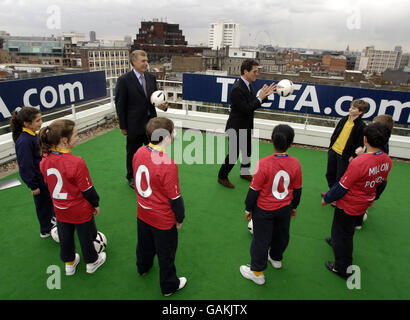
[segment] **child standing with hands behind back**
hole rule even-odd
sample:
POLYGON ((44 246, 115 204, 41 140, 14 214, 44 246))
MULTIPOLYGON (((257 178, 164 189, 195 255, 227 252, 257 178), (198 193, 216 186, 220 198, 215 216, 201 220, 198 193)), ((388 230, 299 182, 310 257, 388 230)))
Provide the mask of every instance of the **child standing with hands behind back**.
POLYGON ((57 120, 41 130, 39 135, 41 151, 48 156, 40 162, 40 168, 51 194, 56 213, 58 234, 60 242, 60 257, 65 264, 66 276, 73 275, 80 260, 80 256, 75 251, 74 231, 77 230, 78 236, 87 273, 94 273, 106 260, 106 252, 97 253, 94 246, 94 240, 97 235, 97 229, 94 217, 100 214, 99 203, 99 197, 92 183, 85 161, 79 157, 71 154, 71 149, 75 146, 79 139, 75 122, 68 120, 57 120))
POLYGON ((40 237, 45 238, 49 237, 53 219, 54 213, 52 201, 48 190, 41 173, 39 165, 42 158, 39 146, 37 132, 41 127, 42 123, 41 113, 38 109, 31 107, 23 107, 18 111, 14 111, 12 117, 10 124, 12 133, 13 140, 15 143, 15 147, 20 176, 24 182, 31 190, 34 200, 38 219, 40 226, 40 237))

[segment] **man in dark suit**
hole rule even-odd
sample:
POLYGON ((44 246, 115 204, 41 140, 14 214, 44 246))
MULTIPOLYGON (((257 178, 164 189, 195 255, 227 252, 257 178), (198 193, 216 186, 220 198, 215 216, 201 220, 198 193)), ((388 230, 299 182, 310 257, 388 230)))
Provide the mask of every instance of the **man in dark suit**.
MULTIPOLYGON (((126 177, 131 188, 134 188, 134 181, 132 165, 133 156, 139 147, 148 144, 148 139, 146 135, 146 125, 150 119, 157 116, 155 107, 150 101, 151 94, 158 90, 155 76, 148 72, 148 60, 146 52, 139 50, 135 50, 130 55, 130 61, 132 65, 132 70, 124 74, 118 78, 115 90, 115 104, 121 132, 126 136, 126 161, 127 173, 126 177)), ((166 111, 167 105, 166 103, 157 108, 166 111)))
POLYGON ((258 62, 252 59, 245 59, 241 66, 241 77, 233 85, 230 93, 231 109, 229 117, 226 126, 226 130, 228 134, 229 144, 229 150, 224 162, 218 174, 218 182, 224 186, 230 188, 234 188, 234 185, 229 181, 228 176, 235 164, 239 156, 239 150, 242 155, 242 160, 240 174, 241 178, 251 181, 252 177, 249 170, 250 168, 252 133, 254 118, 254 111, 261 107, 262 103, 266 102, 268 96, 274 93, 276 87, 273 82, 270 86, 264 85, 256 97, 252 82, 256 81, 259 66, 258 62))

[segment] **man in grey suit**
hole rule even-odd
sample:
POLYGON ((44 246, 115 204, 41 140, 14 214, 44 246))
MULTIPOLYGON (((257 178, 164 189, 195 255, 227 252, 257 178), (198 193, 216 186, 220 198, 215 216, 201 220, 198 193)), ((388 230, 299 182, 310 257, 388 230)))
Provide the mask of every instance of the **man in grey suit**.
MULTIPOLYGON (((148 144, 148 139, 146 135, 146 125, 150 119, 157 116, 155 107, 150 101, 151 94, 158 90, 155 76, 148 72, 148 58, 146 52, 141 50, 135 50, 130 55, 130 61, 132 65, 132 70, 124 74, 118 78, 115 90, 115 104, 121 132, 126 136, 126 163, 127 173, 126 177, 131 188, 134 188, 134 181, 132 165, 133 156, 139 147, 148 144)), ((166 111, 167 107, 166 103, 157 108, 166 111)))
POLYGON ((254 118, 254 111, 261 107, 262 103, 266 102, 268 96, 274 93, 276 89, 276 85, 273 82, 270 86, 264 85, 256 97, 252 82, 256 81, 259 65, 257 61, 252 59, 245 59, 241 66, 241 77, 233 85, 230 94, 231 105, 230 107, 231 111, 226 126, 226 130, 228 134, 229 144, 229 150, 224 162, 218 174, 218 182, 224 186, 230 188, 234 188, 234 185, 228 180, 228 175, 234 166, 239 156, 240 151, 242 155, 242 160, 240 173, 240 177, 251 182, 252 178, 250 173, 251 143, 254 118))

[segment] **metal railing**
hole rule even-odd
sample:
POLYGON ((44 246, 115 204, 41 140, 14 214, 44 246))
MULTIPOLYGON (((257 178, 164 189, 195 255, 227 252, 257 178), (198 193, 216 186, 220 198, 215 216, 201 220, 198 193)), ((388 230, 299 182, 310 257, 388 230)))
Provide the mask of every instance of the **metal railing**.
MULTIPOLYGON (((285 121, 290 122, 301 123, 306 126, 313 125, 328 127, 334 127, 339 120, 339 118, 313 116, 307 113, 302 114, 298 114, 282 111, 282 112, 263 110, 255 110, 255 118, 262 119, 285 121)), ((103 98, 79 104, 73 104, 57 110, 43 113, 43 118, 50 120, 56 119, 62 114, 72 114, 73 118, 76 119, 76 113, 81 109, 89 109, 109 102, 111 104, 113 115, 116 115, 114 100, 114 93, 117 77, 107 77, 107 96, 103 98)), ((177 109, 184 110, 186 115, 199 109, 203 112, 215 113, 215 111, 219 110, 220 112, 216 112, 221 114, 229 114, 229 106, 218 104, 206 104, 195 101, 180 100, 177 99, 173 100, 168 100, 169 107, 177 109)), ((167 97, 169 93, 176 94, 180 93, 182 96, 182 81, 165 80, 157 80, 159 89, 164 90, 167 97), (167 91, 167 87, 170 89, 178 89, 167 91)), ((393 134, 408 136, 410 135, 410 128, 407 126, 396 126, 393 129, 393 134)), ((7 124, 0 126, 0 134, 8 132, 10 127, 9 122, 7 124)))

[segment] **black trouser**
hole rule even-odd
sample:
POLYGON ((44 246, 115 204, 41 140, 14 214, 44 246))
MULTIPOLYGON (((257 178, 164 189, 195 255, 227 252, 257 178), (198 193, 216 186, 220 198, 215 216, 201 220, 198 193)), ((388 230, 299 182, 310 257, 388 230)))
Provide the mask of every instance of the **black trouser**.
POLYGON ((240 174, 244 174, 246 175, 250 174, 249 170, 252 150, 252 129, 227 129, 228 139, 228 153, 223 164, 220 169, 218 174, 218 178, 226 179, 237 161, 239 156, 240 151, 242 155, 242 160, 240 174))
POLYGON ((362 219, 363 215, 358 215, 360 216, 346 214, 342 209, 336 207, 334 213, 334 217, 332 225, 331 234, 331 241, 335 257, 335 267, 341 274, 346 275, 348 267, 352 265, 353 255, 353 238, 356 224, 358 220, 362 219))
POLYGON ((55 216, 53 204, 49 191, 46 184, 42 183, 39 187, 41 194, 33 196, 36 209, 37 216, 40 224, 40 232, 43 234, 50 232, 52 226, 51 219, 55 216))
POLYGON ((83 259, 85 263, 94 263, 98 259, 98 255, 95 249, 94 242, 96 238, 97 234, 97 230, 94 218, 89 221, 84 223, 75 224, 63 222, 57 220, 57 226, 58 234, 60 242, 60 257, 63 262, 70 262, 75 260, 75 246, 74 233, 76 229, 77 232, 81 248, 83 259))
POLYGON ((327 167, 326 178, 328 183, 329 189, 336 183, 338 182, 345 172, 349 164, 349 160, 348 159, 344 159, 341 155, 337 154, 331 147, 328 152, 328 158, 327 167))
POLYGON ((126 142, 126 161, 127 173, 126 177, 129 181, 133 176, 133 169, 132 165, 133 157, 135 153, 141 146, 146 145, 149 143, 147 136, 145 134, 143 135, 135 136, 131 136, 127 135, 126 142))
POLYGON ((253 237, 250 249, 251 259, 251 270, 256 271, 262 271, 266 269, 267 265, 267 257, 269 246, 270 248, 270 258, 276 261, 281 261, 283 257, 283 254, 288 245, 289 241, 290 216, 291 210, 291 206, 286 206, 274 211, 265 211, 256 206, 255 210, 252 214, 253 228, 253 237))
POLYGON ((138 240, 136 252, 137 258, 137 266, 139 274, 144 274, 152 267, 155 254, 157 254, 160 271, 160 286, 163 294, 174 293, 178 288, 180 282, 176 274, 176 268, 174 263, 178 242, 178 234, 175 224, 170 230, 160 230, 137 218, 138 240))

